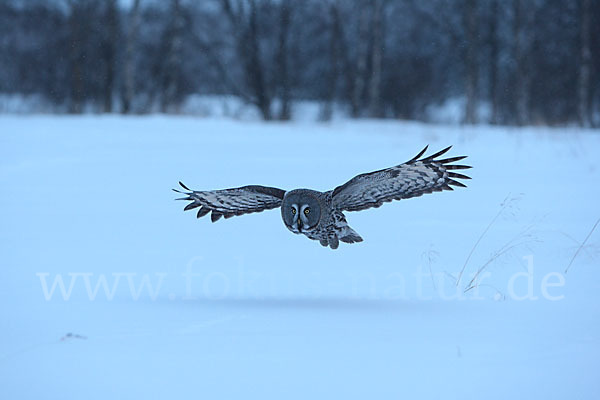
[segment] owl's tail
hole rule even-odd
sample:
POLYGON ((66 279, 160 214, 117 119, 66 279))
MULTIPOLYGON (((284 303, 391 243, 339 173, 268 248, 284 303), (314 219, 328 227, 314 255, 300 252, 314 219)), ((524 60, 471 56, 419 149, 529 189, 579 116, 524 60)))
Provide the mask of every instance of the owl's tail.
POLYGON ((344 215, 340 213, 336 213, 338 214, 334 214, 335 221, 333 230, 329 231, 326 240, 325 238, 320 241, 323 246, 328 246, 332 249, 337 249, 339 246, 339 242, 341 241, 345 243, 355 243, 363 241, 362 237, 348 225, 344 215))
POLYGON ((355 243, 364 241, 353 229, 349 227, 344 220, 343 225, 337 224, 336 227, 336 231, 329 233, 326 238, 320 238, 320 244, 325 247, 329 247, 334 250, 338 248, 340 241, 347 243, 355 243))
POLYGON ((364 240, 363 239, 359 234, 346 224, 346 225, 342 227, 341 231, 338 233, 339 239, 340 240, 345 243, 354 243, 361 242, 364 240))

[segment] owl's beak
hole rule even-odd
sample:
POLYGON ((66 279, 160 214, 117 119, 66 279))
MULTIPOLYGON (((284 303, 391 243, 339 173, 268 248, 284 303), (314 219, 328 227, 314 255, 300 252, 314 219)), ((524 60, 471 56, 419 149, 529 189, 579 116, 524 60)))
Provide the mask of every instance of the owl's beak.
POLYGON ((298 232, 301 233, 302 227, 302 222, 299 217, 296 224, 297 226, 298 232))

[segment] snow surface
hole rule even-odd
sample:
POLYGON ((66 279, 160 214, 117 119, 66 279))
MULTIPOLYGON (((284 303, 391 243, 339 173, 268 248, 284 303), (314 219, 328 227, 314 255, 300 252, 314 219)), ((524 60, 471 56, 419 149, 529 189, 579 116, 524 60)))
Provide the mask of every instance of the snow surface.
POLYGON ((344 398, 468 399, 553 398, 597 399, 600 395, 600 228, 592 233, 565 274, 565 270, 598 219, 600 133, 574 129, 453 127, 397 122, 269 123, 184 117, 0 116, 0 280, 0 399, 215 398, 344 398), (350 224, 366 241, 333 251, 286 230, 277 210, 211 223, 207 217, 197 221, 171 190, 181 180, 192 188, 213 189, 253 184, 328 190, 360 173, 394 165, 413 157, 427 143, 432 152, 452 144, 450 155, 470 155, 469 188, 433 194, 347 215, 350 224), (465 293, 464 288, 481 267, 479 286, 465 293), (67 295, 51 284, 62 277, 67 295), (455 281, 475 245, 458 286, 455 281))

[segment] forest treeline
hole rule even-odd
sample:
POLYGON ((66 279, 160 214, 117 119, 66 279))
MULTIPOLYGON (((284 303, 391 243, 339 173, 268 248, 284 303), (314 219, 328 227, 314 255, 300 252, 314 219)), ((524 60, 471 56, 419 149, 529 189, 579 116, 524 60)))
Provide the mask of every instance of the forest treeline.
POLYGON ((512 125, 577 123, 587 127, 600 122, 600 0, 301 0, 128 0, 0 0, 0 92, 6 94, 36 94, 74 114, 92 108, 99 112, 144 113, 152 111, 177 112, 184 99, 191 94, 232 94, 255 106, 264 119, 291 119, 295 100, 319 101, 323 120, 330 117, 334 107, 343 106, 352 117, 395 118, 426 120, 428 107, 456 98, 464 99, 462 120, 466 123, 486 122, 512 125))

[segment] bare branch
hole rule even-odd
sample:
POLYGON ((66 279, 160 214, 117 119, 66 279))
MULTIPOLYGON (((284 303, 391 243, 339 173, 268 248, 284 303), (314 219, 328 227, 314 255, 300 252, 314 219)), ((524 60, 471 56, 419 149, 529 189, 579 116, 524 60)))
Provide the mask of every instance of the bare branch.
POLYGON ((600 222, 600 218, 599 218, 594 225, 588 234, 583 242, 579 247, 573 256, 570 262, 564 272, 566 274, 577 256, 586 243, 589 238, 592 234, 600 222))

